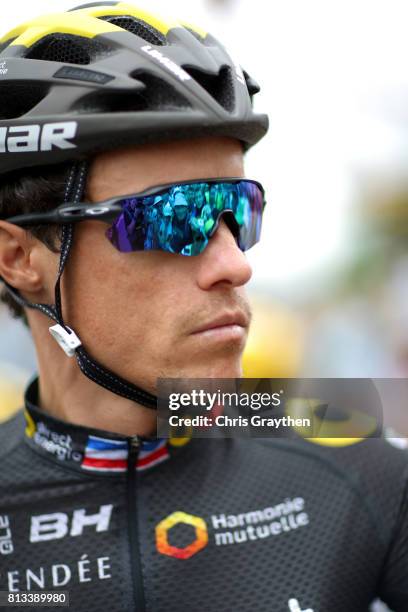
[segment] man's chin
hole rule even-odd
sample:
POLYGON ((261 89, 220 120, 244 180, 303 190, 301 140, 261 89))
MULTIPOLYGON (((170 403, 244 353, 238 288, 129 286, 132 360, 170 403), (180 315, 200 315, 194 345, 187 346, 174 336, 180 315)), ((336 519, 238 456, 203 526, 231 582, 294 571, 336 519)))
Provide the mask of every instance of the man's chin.
POLYGON ((241 356, 235 360, 230 359, 227 361, 215 360, 210 363, 203 364, 200 366, 187 368, 181 376, 180 374, 180 378, 191 379, 205 379, 242 378, 241 356))

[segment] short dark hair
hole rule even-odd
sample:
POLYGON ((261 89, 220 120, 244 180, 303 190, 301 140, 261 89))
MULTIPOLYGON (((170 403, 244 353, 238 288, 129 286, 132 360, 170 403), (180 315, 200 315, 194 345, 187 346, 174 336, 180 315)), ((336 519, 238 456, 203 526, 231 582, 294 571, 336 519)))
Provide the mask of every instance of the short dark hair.
MULTIPOLYGON (((3 178, 0 184, 0 219, 5 220, 12 216, 34 212, 43 212, 51 210, 64 202, 64 194, 69 174, 72 167, 72 162, 56 165, 30 169, 29 171, 10 173, 3 178)), ((59 252, 60 232, 58 226, 32 226, 28 230, 31 234, 41 241, 53 252, 59 252)), ((0 291, 0 301, 7 305, 12 315, 27 322, 24 310, 11 296, 3 286, 0 291)))

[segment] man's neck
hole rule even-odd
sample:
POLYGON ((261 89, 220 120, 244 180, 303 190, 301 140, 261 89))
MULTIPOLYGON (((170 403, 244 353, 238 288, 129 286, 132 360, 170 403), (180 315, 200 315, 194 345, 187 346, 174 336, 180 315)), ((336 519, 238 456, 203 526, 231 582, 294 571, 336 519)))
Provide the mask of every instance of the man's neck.
POLYGON ((39 394, 38 403, 40 408, 52 416, 66 421, 75 424, 130 436, 136 435, 145 436, 155 435, 156 430, 156 412, 129 400, 116 395, 91 381, 80 370, 74 358, 68 359, 54 341, 45 335, 43 329, 39 335, 40 343, 34 330, 33 336, 37 351, 39 378, 39 394))
POLYGON ((39 407, 52 416, 74 424, 130 436, 136 435, 150 436, 156 433, 156 413, 152 410, 118 396, 88 380, 81 372, 80 376, 85 380, 76 379, 67 384, 60 378, 50 377, 48 373, 42 372, 40 367, 39 378, 39 407))
POLYGON ((156 413, 151 410, 124 398, 116 396, 101 387, 101 392, 97 389, 81 389, 82 385, 66 388, 61 392, 62 385, 58 384, 56 389, 45 376, 40 373, 39 388, 39 407, 45 412, 56 418, 75 424, 129 436, 137 435, 142 436, 150 436, 156 433, 156 413))

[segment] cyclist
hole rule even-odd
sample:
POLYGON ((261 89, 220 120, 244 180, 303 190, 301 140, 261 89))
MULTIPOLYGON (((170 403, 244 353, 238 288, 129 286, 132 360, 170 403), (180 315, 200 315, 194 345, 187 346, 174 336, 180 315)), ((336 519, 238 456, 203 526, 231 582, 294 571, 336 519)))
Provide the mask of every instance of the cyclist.
POLYGON ((154 440, 157 377, 234 378, 241 375, 241 360, 251 316, 244 290, 252 272, 243 252, 258 241, 264 202, 263 187, 243 176, 243 152, 267 132, 267 118, 252 111, 252 98, 260 88, 209 33, 124 3, 103 1, 32 21, 16 28, 0 41, 0 173, 0 270, 10 307, 29 324, 37 351, 39 376, 26 390, 25 410, 0 428, 0 591, 7 591, 16 605, 35 591, 69 591, 71 608, 77 612, 98 610, 207 611, 360 612, 379 596, 397 612, 408 610, 407 489, 407 453, 377 438, 331 448, 299 440, 154 440), (161 204, 152 218, 143 211, 158 196, 171 205, 176 191, 190 222, 186 234, 179 233, 176 250, 170 234, 160 229, 168 224, 169 211, 161 204), (206 202, 206 224, 193 222, 197 202, 206 202))

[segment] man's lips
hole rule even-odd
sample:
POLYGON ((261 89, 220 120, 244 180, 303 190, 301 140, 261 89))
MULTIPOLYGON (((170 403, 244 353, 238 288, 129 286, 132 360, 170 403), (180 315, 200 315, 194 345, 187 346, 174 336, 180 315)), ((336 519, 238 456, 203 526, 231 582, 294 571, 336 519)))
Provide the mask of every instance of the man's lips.
POLYGON ((241 327, 245 329, 249 327, 249 318, 246 314, 241 311, 238 311, 233 313, 225 313, 210 321, 205 323, 196 329, 192 333, 193 335, 221 328, 233 326, 241 327))

